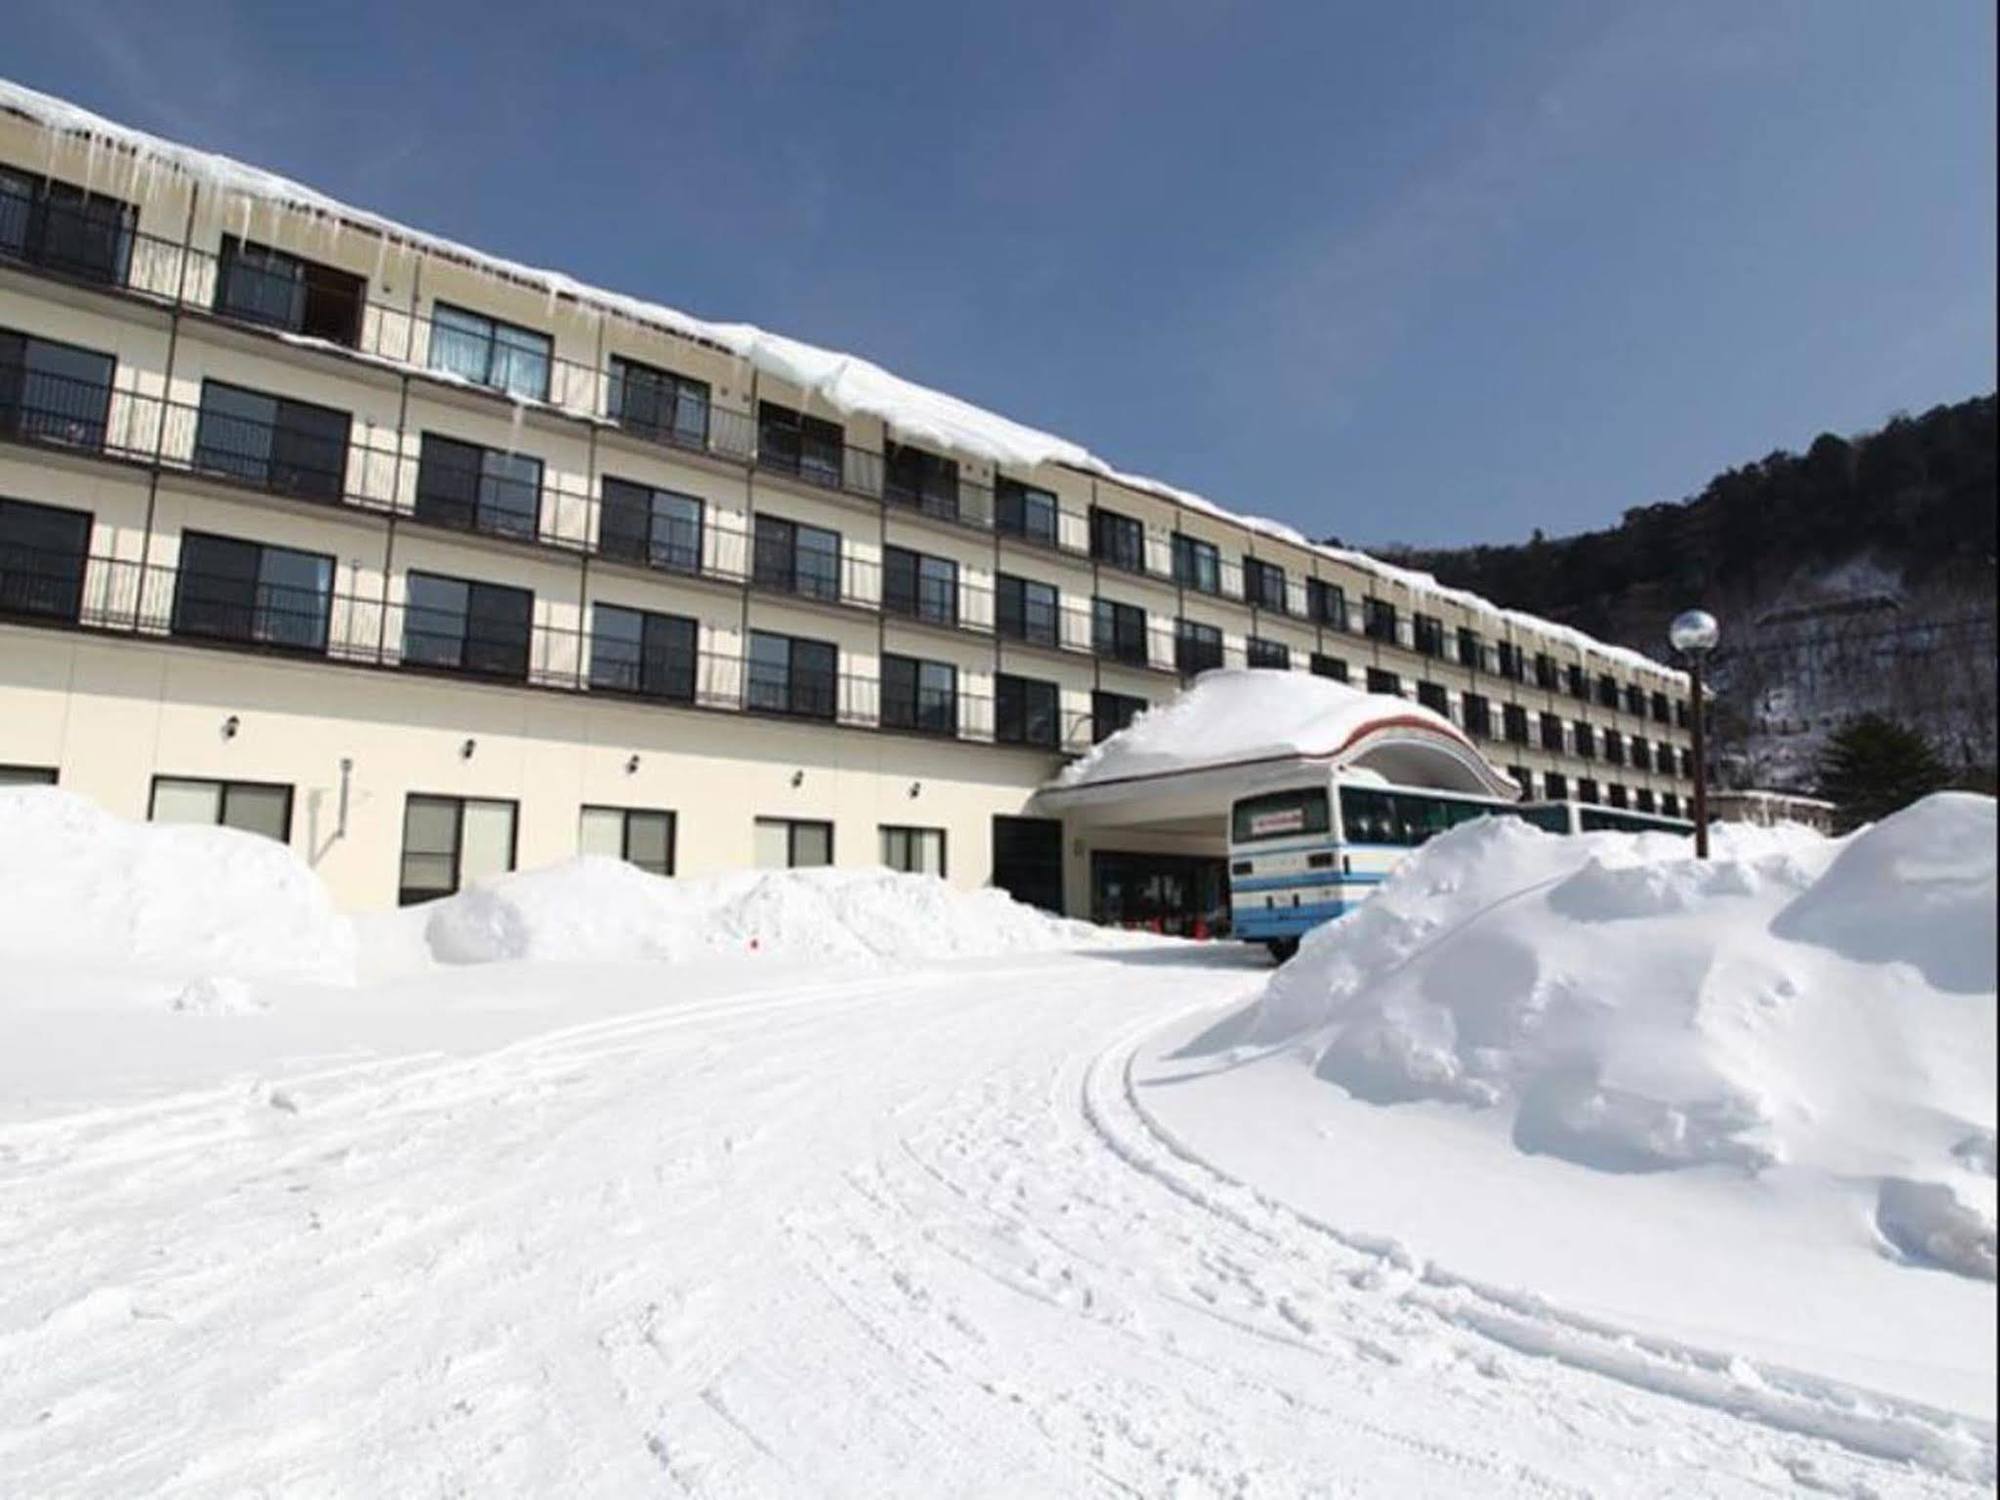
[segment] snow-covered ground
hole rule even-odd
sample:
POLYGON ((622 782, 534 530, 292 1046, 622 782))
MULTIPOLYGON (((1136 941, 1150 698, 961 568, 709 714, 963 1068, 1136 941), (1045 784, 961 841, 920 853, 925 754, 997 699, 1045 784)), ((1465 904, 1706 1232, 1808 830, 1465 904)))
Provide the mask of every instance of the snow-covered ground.
MULTIPOLYGON (((1525 1155, 1505 1127, 1549 1058, 1517 1035, 1450 1054, 1458 1092, 1373 1104, 1314 1069, 1342 1018, 1331 954, 1314 943, 1276 989, 1260 957, 1223 946, 1092 941, 1088 930, 867 872, 656 887, 586 863, 350 932, 361 983, 299 972, 210 922, 177 947, 161 892, 99 872, 82 951, 64 951, 59 908, 0 972, 0 1491, 10 1495, 1222 1495, 1979 1494, 1993 1485, 1992 1281, 1916 1263, 1835 1215, 1842 1120, 1882 1120, 1903 1082, 1831 1114, 1803 1068, 1783 1098, 1749 1085, 1793 1050, 1780 1023, 1731 1079, 1769 1106, 1762 1125, 1677 1138, 1760 1143, 1784 1161, 1754 1168, 1736 1156, 1644 1172, 1557 1135, 1525 1155), (1239 1032, 1284 1016, 1313 1024, 1252 1043, 1239 1032)), ((1927 890, 1918 855, 1896 843, 1804 854, 1741 901, 1783 902, 1815 982, 1861 965, 1893 1004, 1942 995, 1982 1003, 1951 927, 1980 892, 1927 890), (1897 883, 1930 919, 1932 973, 1884 950, 1912 915, 1863 927, 1805 899, 1848 882, 1897 883)), ((1647 926, 1725 899, 1628 840, 1514 904, 1613 933, 1660 996, 1647 926)), ((78 819, 78 844, 211 880, 271 853, 248 838, 99 828, 57 793, 0 793, 0 879, 25 817, 78 819)), ((1349 959, 1377 1017, 1425 1024, 1420 989, 1390 1003, 1392 903, 1349 959)), ((1908 1154, 1980 1105, 1934 1056, 1932 1124, 1900 1116, 1893 1150, 1908 1154)), ((246 933, 285 919, 316 932, 310 897, 280 879, 233 895, 246 933)), ((1498 880, 1467 829, 1415 879, 1498 880)), ((1980 1173, 1975 1151, 1901 1170, 1937 1182, 1980 1173)), ((1843 1023, 1839 1002, 1802 984, 1800 1026, 1843 1023)), ((1573 932, 1555 967, 1600 983, 1589 940, 1573 932)), ((1398 971, 1450 956, 1449 932, 1432 931, 1398 971)), ((1727 1053, 1683 1047, 1671 1083, 1727 1053)), ((1749 923, 1722 945, 1736 964, 1754 957, 1749 923)), ((1984 1126, 1992 1122, 1990 967, 1984 1126)))

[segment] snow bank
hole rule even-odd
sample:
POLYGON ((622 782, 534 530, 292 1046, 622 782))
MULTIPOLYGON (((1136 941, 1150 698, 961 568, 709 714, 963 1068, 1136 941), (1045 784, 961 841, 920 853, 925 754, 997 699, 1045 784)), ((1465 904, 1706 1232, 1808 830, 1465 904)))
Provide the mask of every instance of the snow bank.
MULTIPOLYGON (((512 262, 340 202, 303 184, 253 166, 126 127, 64 100, 0 78, 0 107, 130 158, 122 163, 132 178, 164 169, 197 180, 214 199, 237 206, 246 225, 253 209, 286 210, 368 228, 393 243, 437 252, 597 312, 606 312, 726 351, 760 371, 809 391, 837 411, 881 419, 902 438, 1001 465, 1028 469, 1047 462, 1091 473, 1261 532, 1430 597, 1447 600, 1502 625, 1517 625, 1568 643, 1590 657, 1639 669, 1663 684, 1683 685, 1684 677, 1641 653, 1602 642, 1574 629, 1496 605, 1479 595, 1440 584, 1432 575, 1387 563, 1366 554, 1314 542, 1289 525, 1234 512, 1206 498, 1144 476, 1122 472, 1077 443, 1033 428, 900 377, 859 356, 815 346, 744 323, 711 322, 668 306, 589 285, 560 272, 512 262)), ((117 188, 100 178, 88 184, 103 191, 117 188)), ((118 177, 115 161, 106 163, 106 177, 118 177)))
POLYGON ((1419 850, 1360 912, 1312 934, 1258 1000, 1193 1043, 1196 1053, 1247 1047, 1288 1049, 1353 1097, 1386 1105, 1445 1100, 1509 1120, 1514 1146, 1615 1173, 1719 1165, 1754 1174, 1782 1166, 1865 1187, 1880 1240, 1902 1256, 1989 1278, 1994 1274, 1995 959, 1995 803, 1986 798, 1947 793, 1839 842, 1796 828, 1718 828, 1714 860, 1696 862, 1686 841, 1664 835, 1552 836, 1512 819, 1469 824, 1419 850))
POLYGON ((1296 755, 1330 756, 1370 728, 1390 721, 1417 724, 1464 744, 1464 735, 1448 719, 1423 706, 1313 675, 1266 669, 1219 669, 1202 674, 1190 687, 1166 703, 1143 711, 1127 728, 1108 738, 1060 772, 1059 783, 1073 786, 1296 755))
POLYGON ((322 883, 290 848, 263 837, 226 828, 136 824, 111 816, 86 799, 55 788, 0 789, 0 919, 0 953, 10 961, 38 959, 92 966, 133 966, 193 979, 177 1008, 208 1011, 240 1008, 249 1002, 235 980, 264 977, 352 983, 356 967, 352 927, 335 909, 322 883))
POLYGON ((914 961, 1077 948, 1131 939, 1022 905, 998 890, 960 891, 933 877, 878 870, 830 869, 747 873, 696 879, 663 879, 611 858, 583 857, 560 866, 499 877, 429 906, 424 932, 430 951, 438 961, 462 964, 524 959, 590 961, 766 954, 797 959, 914 961))

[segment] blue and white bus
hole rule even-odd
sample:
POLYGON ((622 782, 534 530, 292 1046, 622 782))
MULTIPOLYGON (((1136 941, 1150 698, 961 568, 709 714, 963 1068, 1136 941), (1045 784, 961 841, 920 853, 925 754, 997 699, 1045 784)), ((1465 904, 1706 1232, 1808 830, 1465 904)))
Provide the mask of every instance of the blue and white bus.
POLYGON ((1264 944, 1281 963, 1292 955, 1304 933, 1355 908, 1391 873, 1411 849, 1459 824, 1488 816, 1519 816, 1551 832, 1576 833, 1601 830, 1691 832, 1693 824, 1660 816, 1568 802, 1526 804, 1481 794, 1396 785, 1364 772, 1320 770, 1295 785, 1237 799, 1231 806, 1229 852, 1231 927, 1237 939, 1264 944))

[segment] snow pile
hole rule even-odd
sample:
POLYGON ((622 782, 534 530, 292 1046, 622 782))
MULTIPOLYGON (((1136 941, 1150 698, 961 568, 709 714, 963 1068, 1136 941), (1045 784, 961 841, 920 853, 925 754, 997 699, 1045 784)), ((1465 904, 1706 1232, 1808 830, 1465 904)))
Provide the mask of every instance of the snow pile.
POLYGON ((346 984, 355 978, 355 947, 351 925, 335 909, 322 883, 289 847, 261 836, 225 828, 136 824, 112 816, 84 798, 56 788, 0 789, 0 922, 0 951, 9 961, 48 960, 98 967, 141 967, 191 980, 175 1008, 209 1012, 242 1008, 249 1003, 237 979, 291 978, 346 984))
MULTIPOLYGON (((903 378, 859 356, 808 344, 746 323, 709 321, 662 304, 595 287, 563 273, 505 260, 352 206, 276 173, 129 128, 67 101, 0 78, 0 107, 89 142, 94 156, 100 144, 129 157, 124 191, 161 169, 186 175, 235 212, 247 237, 253 211, 294 211, 325 222, 361 225, 392 243, 439 253, 593 311, 605 312, 725 351, 758 370, 806 390, 839 412, 873 417, 889 424, 900 438, 1004 466, 1030 468, 1046 463, 1099 475, 1276 538, 1430 597, 1447 600, 1505 626, 1515 624, 1569 644, 1590 657, 1636 668, 1678 691, 1686 679, 1644 655, 1439 583, 1428 573, 1397 566, 1353 550, 1317 543, 1285 523, 1235 512, 1198 495, 1145 476, 1120 471, 1082 446, 903 378)), ((119 173, 106 171, 112 182, 96 179, 85 185, 117 192, 119 173)))
POLYGON ((1267 669, 1223 669, 1206 672, 1176 698, 1140 713, 1127 728, 1106 739, 1061 772, 1060 784, 1076 786, 1268 759, 1335 755, 1365 731, 1390 721, 1435 731, 1461 744, 1465 737, 1448 719, 1421 705, 1363 690, 1319 676, 1267 669))
POLYGON ((1357 914, 1313 933, 1255 1003, 1214 1028, 1190 1049, 1287 1048, 1353 1097, 1383 1105, 1445 1100, 1509 1119, 1514 1145, 1613 1173, 1718 1165, 1757 1175, 1778 1168, 1861 1189, 1882 1239, 1903 1256, 1991 1279, 1994 1274, 1995 957, 1995 803, 1987 798, 1945 793, 1840 842, 1797 829, 1718 828, 1714 860, 1695 862, 1687 841, 1664 835, 1551 836, 1513 819, 1468 824, 1422 848, 1357 914))
POLYGON ((875 870, 826 869, 743 873, 695 879, 661 878, 617 860, 591 856, 546 869, 497 877, 429 906, 424 932, 431 955, 442 962, 464 964, 526 959, 580 961, 643 959, 682 961, 707 956, 766 954, 796 959, 912 961, 1070 949, 1132 939, 1019 904, 999 890, 961 891, 934 877, 875 870))

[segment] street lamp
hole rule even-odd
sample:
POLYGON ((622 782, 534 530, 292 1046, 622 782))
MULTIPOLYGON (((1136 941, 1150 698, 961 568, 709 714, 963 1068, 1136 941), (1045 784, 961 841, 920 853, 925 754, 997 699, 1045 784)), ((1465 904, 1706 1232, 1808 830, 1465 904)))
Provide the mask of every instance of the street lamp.
POLYGON ((1688 660, 1691 680, 1692 712, 1692 751, 1694 763, 1694 815, 1697 858, 1706 860, 1709 853, 1706 783, 1706 769, 1702 672, 1703 660, 1719 641, 1719 625, 1714 616, 1703 610, 1689 610, 1677 616, 1671 623, 1668 634, 1671 645, 1688 660))

